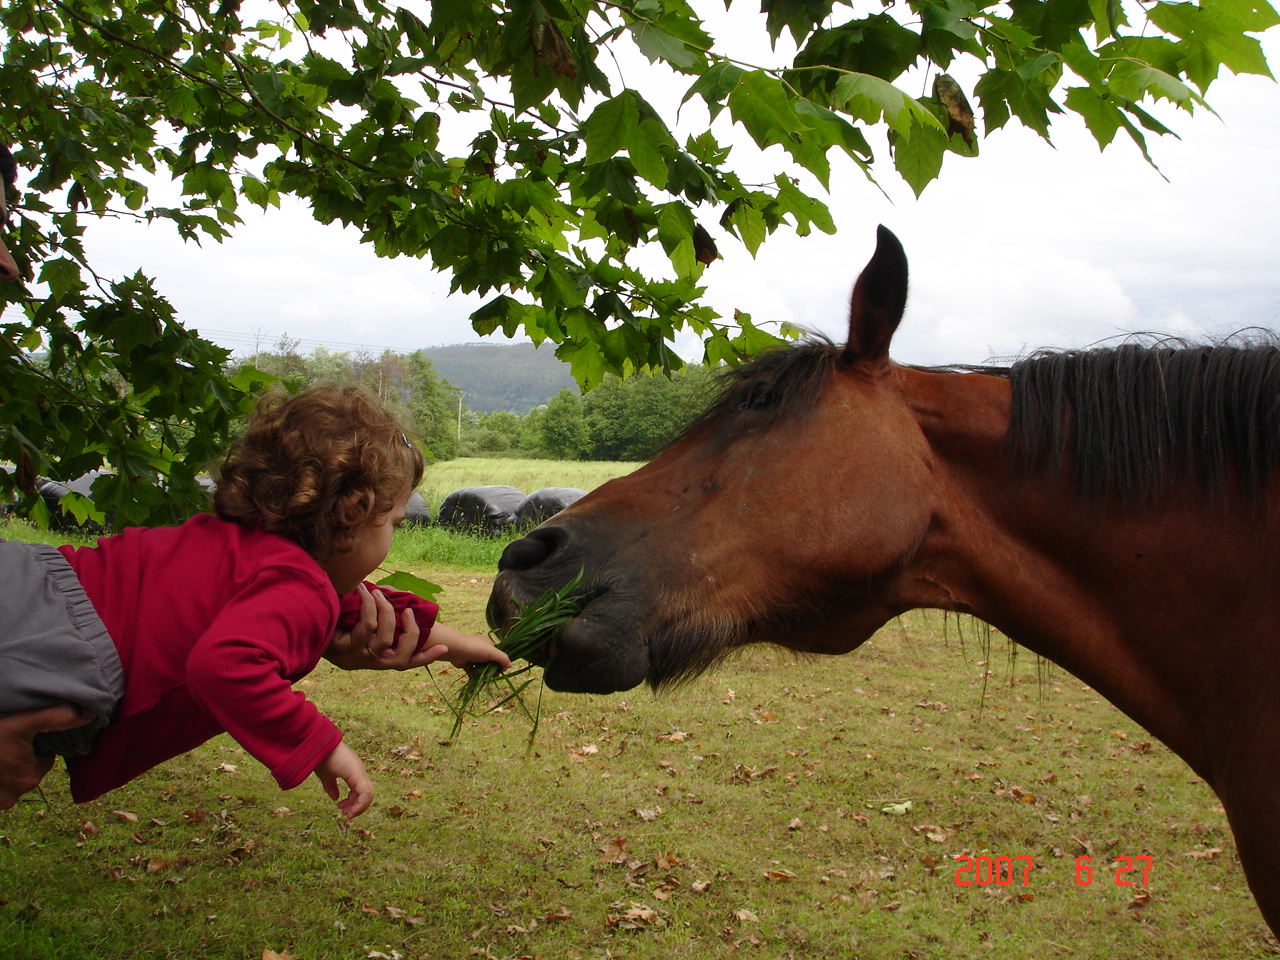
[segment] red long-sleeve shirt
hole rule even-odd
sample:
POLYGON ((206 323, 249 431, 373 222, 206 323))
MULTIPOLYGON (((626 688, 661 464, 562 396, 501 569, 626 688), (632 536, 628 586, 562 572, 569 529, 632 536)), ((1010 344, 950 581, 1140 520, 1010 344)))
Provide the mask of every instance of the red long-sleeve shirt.
POLYGON ((270 770, 283 789, 299 785, 341 740, 340 732, 293 684, 315 668, 329 641, 338 618, 339 600, 327 575, 307 552, 288 539, 202 514, 176 528, 129 529, 86 548, 61 547, 118 649, 126 678, 125 694, 111 725, 100 731, 88 755, 68 759, 72 796, 78 802, 88 801, 226 730, 270 770))

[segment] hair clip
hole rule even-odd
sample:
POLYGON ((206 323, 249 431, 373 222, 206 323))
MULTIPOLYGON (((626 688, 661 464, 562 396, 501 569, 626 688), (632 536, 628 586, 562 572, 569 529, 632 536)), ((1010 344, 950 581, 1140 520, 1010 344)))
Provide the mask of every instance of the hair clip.
POLYGON ((401 432, 400 436, 406 447, 412 449, 412 445, 409 439, 405 433, 401 432))

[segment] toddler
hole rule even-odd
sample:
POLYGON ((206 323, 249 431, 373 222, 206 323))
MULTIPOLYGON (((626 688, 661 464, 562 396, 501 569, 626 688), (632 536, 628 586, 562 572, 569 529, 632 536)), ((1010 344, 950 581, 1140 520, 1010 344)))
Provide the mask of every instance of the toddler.
MULTIPOLYGON (((212 513, 197 515, 179 527, 130 529, 81 549, 0 541, 0 716, 71 703, 85 725, 35 736, 35 751, 65 755, 74 800, 86 802, 224 731, 268 767, 282 788, 291 789, 314 773, 348 819, 368 809, 374 793, 363 763, 334 726, 293 684, 311 671, 328 651, 340 666, 388 666, 377 654, 353 648, 351 624, 375 606, 363 581, 388 555, 392 534, 423 471, 422 454, 372 396, 356 386, 319 386, 292 397, 268 394, 222 465, 212 513)), ((468 635, 434 622, 436 606, 420 601, 405 609, 396 628, 418 649, 400 652, 400 665, 420 665, 442 656, 460 667, 489 661, 511 665, 487 637, 468 635)))

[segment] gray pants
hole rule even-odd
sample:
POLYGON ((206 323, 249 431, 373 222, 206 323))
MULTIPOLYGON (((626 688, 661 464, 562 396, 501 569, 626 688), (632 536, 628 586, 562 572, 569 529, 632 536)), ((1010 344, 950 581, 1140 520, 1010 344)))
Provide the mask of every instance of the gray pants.
POLYGON ((0 716, 65 703, 75 704, 93 713, 96 720, 75 730, 37 734, 34 744, 37 753, 73 756, 87 753, 98 730, 107 725, 124 692, 124 675, 116 647, 66 559, 52 546, 0 540, 0 716))

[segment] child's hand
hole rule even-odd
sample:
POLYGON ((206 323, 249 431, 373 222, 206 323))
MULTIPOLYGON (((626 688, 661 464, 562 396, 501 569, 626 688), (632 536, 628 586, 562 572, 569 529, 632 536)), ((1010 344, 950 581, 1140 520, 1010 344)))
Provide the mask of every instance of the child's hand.
POLYGON ((314 770, 328 796, 335 801, 348 820, 352 819, 367 810, 372 803, 374 791, 363 762, 355 752, 344 743, 340 743, 314 770), (348 785, 348 796, 344 799, 340 799, 339 779, 348 785))
POLYGON ((361 596, 360 619, 349 632, 340 628, 335 631, 324 654, 325 659, 342 669, 408 670, 433 662, 439 655, 426 648, 417 651, 420 630, 411 610, 403 610, 399 619, 400 635, 396 637, 397 618, 392 603, 379 591, 370 591, 362 583, 357 589, 361 596))
POLYGON ((471 667, 490 662, 494 663, 504 670, 511 666, 510 658, 495 646, 488 636, 464 634, 445 624, 437 622, 433 627, 429 636, 429 646, 424 652, 433 654, 432 660, 443 659, 458 667, 471 667))

